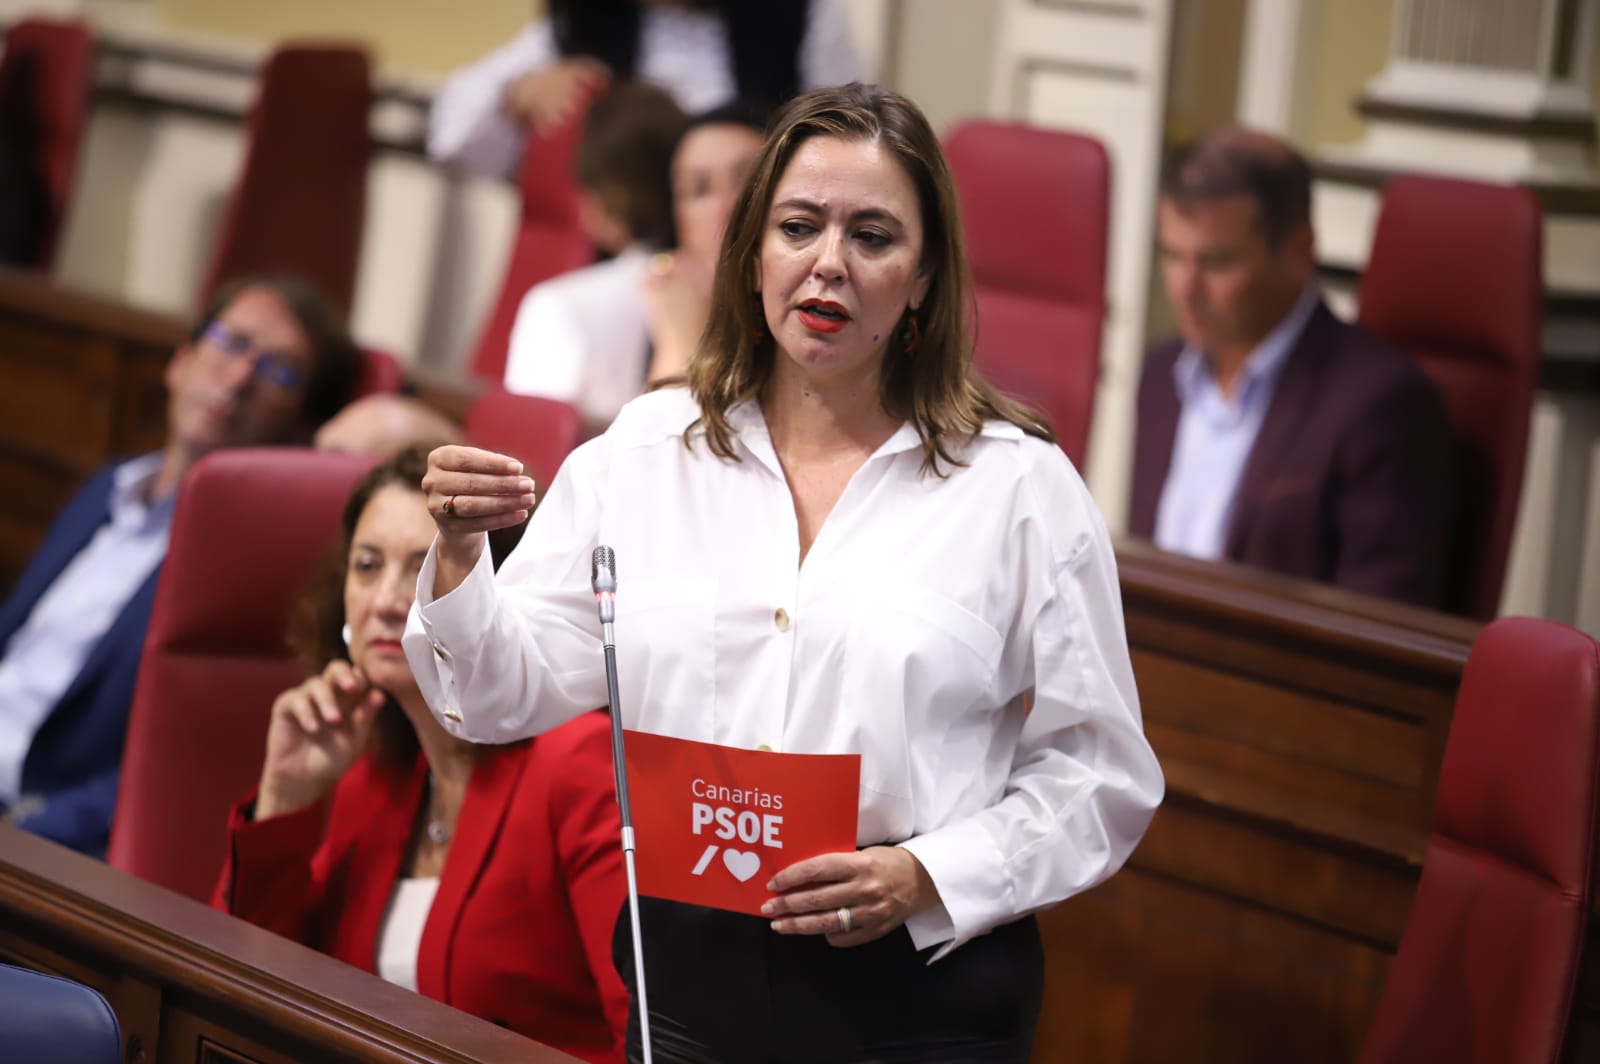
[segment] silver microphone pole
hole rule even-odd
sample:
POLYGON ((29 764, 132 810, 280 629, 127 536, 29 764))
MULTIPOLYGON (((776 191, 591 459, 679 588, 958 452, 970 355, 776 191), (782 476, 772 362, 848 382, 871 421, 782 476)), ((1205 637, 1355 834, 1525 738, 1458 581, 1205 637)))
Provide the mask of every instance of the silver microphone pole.
POLYGON ((596 547, 592 557, 592 585, 596 598, 602 630, 609 702, 615 786, 620 815, 632 934, 643 1058, 644 1064, 653 1064, 635 864, 635 841, 628 790, 614 639, 614 600, 616 585, 614 553, 609 546, 596 547))

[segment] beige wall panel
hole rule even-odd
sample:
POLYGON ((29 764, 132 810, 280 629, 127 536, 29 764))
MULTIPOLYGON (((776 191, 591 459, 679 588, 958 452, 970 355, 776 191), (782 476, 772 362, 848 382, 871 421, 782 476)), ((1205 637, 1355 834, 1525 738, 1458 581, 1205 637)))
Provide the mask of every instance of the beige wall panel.
POLYGON ((1381 71, 1387 60, 1394 12, 1394 0, 1305 0, 1303 16, 1306 20, 1301 59, 1305 104, 1297 116, 1304 126, 1293 130, 1295 141, 1308 150, 1357 140, 1365 127, 1353 108, 1367 82, 1381 71))
POLYGON ((936 130, 942 133, 959 119, 987 114, 997 28, 997 6, 985 0, 901 0, 892 21, 898 32, 886 50, 893 69, 886 70, 885 81, 918 103, 936 130))
POLYGON ((543 4, 535 0, 476 0, 447 4, 432 0, 165 0, 151 0, 161 23, 176 28, 234 35, 267 42, 290 36, 326 36, 368 39, 383 67, 390 70, 445 72, 508 40, 543 4))

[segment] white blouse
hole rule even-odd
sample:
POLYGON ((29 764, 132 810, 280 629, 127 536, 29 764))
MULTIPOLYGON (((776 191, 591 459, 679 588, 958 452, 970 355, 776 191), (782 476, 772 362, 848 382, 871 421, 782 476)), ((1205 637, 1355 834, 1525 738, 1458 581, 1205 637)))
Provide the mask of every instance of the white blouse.
MULTIPOLYGON (((477 62, 453 73, 436 95, 430 118, 428 152, 435 158, 456 163, 476 172, 498 176, 510 175, 521 155, 525 131, 502 111, 501 102, 507 86, 525 74, 551 65, 561 58, 549 20, 542 17, 524 28, 514 39, 477 62)), ((636 77, 668 91, 688 114, 709 110, 732 99, 737 90, 725 27, 718 13, 653 5, 643 9, 636 77)), ((850 38, 847 22, 835 0, 810 0, 806 31, 797 54, 801 90, 862 79, 863 71, 850 38)))
POLYGON ((576 406, 589 424, 608 425, 626 402, 638 395, 644 383, 650 356, 650 337, 641 288, 651 253, 634 247, 611 260, 573 271, 534 286, 522 299, 510 336, 504 383, 508 391, 560 400, 576 406))
POLYGON ((417 965, 422 934, 440 882, 439 876, 418 878, 403 878, 398 881, 379 931, 377 950, 377 972, 383 979, 412 991, 417 991, 417 965))
POLYGON ((521 543, 495 576, 487 552, 460 588, 434 600, 435 552, 425 561, 403 645, 428 702, 450 733, 495 744, 546 730, 607 699, 591 574, 592 548, 608 543, 617 558, 616 630, 622 718, 626 727, 750 749, 862 755, 858 842, 904 844, 929 872, 943 903, 907 921, 916 948, 945 943, 944 952, 995 926, 1094 886, 1117 870, 1137 843, 1163 793, 1163 776, 1143 733, 1109 536, 1086 488, 1061 450, 1002 422, 989 424, 946 478, 924 473, 917 432, 905 424, 854 474, 801 565, 794 503, 757 404, 747 401, 729 412, 742 462, 720 460, 699 440, 687 450, 681 435, 698 410, 685 389, 666 389, 630 402, 608 432, 576 450, 564 465, 521 543))

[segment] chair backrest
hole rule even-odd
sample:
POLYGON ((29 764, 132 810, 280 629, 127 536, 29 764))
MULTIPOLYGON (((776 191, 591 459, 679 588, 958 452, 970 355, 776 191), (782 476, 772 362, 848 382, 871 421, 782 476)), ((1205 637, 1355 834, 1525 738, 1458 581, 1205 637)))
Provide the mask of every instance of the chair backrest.
POLYGON ((88 113, 94 58, 94 38, 86 22, 28 18, 15 22, 5 33, 4 52, 0 59, 0 108, 10 121, 26 121, 47 201, 47 215, 38 241, 35 268, 48 271, 53 264, 76 181, 77 164, 88 113))
POLYGON ((285 44, 269 55, 258 76, 257 96, 247 124, 245 165, 228 204, 198 301, 203 307, 222 284, 244 273, 288 272, 304 276, 347 313, 353 304, 364 219, 370 149, 369 117, 372 98, 369 55, 358 45, 285 44))
POLYGON ((1441 771, 1421 882, 1360 1061, 1364 1064, 1557 1064, 1569 1020, 1589 917, 1597 795, 1600 791, 1600 646, 1589 636, 1555 622, 1507 617, 1485 627, 1471 651, 1457 699, 1441 771))
POLYGON ((370 464, 368 459, 292 448, 224 450, 203 458, 188 473, 178 499, 168 551, 158 583, 130 715, 119 793, 107 858, 112 866, 205 902, 211 896, 225 851, 227 810, 259 780, 270 706, 280 692, 304 678, 285 640, 287 620, 321 558, 336 538, 339 514, 354 483, 370 464))
POLYGON ((1093 137, 1011 123, 975 119, 957 126, 946 139, 945 149, 959 194, 976 294, 975 364, 992 384, 1040 409, 1052 425, 1066 454, 1081 468, 1085 460, 1099 373, 1104 322, 1110 204, 1110 161, 1104 146, 1093 137))
POLYGON ((595 249, 579 225, 578 204, 579 190, 573 171, 587 106, 585 102, 559 127, 544 134, 529 134, 521 169, 521 218, 503 279, 471 359, 471 372, 478 377, 498 383, 504 380, 511 331, 524 294, 537 283, 589 264, 595 261, 595 249))
POLYGON ((0 1041, 7 1061, 70 1061, 74 1064, 120 1064, 124 1060, 120 1025, 109 1003, 99 992, 74 980, 0 963, 0 1041))
POLYGON ((1415 357, 1442 392, 1459 442, 1463 495, 1452 569, 1450 609, 1485 620, 1497 614, 1521 489, 1539 360, 1542 305, 1542 216, 1538 200, 1526 189, 1426 176, 1394 178, 1385 189, 1373 247, 1359 289, 1359 322, 1415 357))
POLYGON ((496 385, 490 385, 472 404, 465 419, 464 432, 474 445, 515 457, 524 462, 542 492, 548 487, 565 458, 583 439, 582 415, 572 405, 557 400, 511 393, 496 385))
POLYGON ((396 394, 402 390, 404 383, 404 373, 398 360, 387 351, 375 348, 364 347, 361 352, 361 364, 353 399, 378 394, 396 394))

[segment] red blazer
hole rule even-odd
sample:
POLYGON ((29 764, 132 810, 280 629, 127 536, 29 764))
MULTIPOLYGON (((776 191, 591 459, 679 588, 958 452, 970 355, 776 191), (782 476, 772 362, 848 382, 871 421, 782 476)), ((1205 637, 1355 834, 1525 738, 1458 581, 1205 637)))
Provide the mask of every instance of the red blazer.
MULTIPOLYGON (((1413 359, 1366 330, 1342 322, 1319 304, 1283 366, 1274 395, 1242 473, 1225 542, 1225 559, 1432 608, 1444 604, 1457 510, 1456 443, 1441 394, 1413 359)), ((1131 534, 1151 539, 1173 451, 1181 406, 1172 373, 1183 343, 1174 340, 1147 353, 1139 389, 1130 521, 1131 534)))
MULTIPOLYGON (((485 750, 472 773, 437 892, 420 940, 417 974, 419 992, 589 1061, 622 1062, 629 998, 612 962, 612 938, 626 895, 607 718, 596 711, 530 741, 485 750)), ((369 754, 344 774, 329 803, 254 823, 246 818, 255 796, 236 805, 230 819, 230 851, 212 905, 369 971, 374 971, 380 925, 398 877, 423 795, 427 766, 420 756, 410 770, 385 769, 369 754)))

